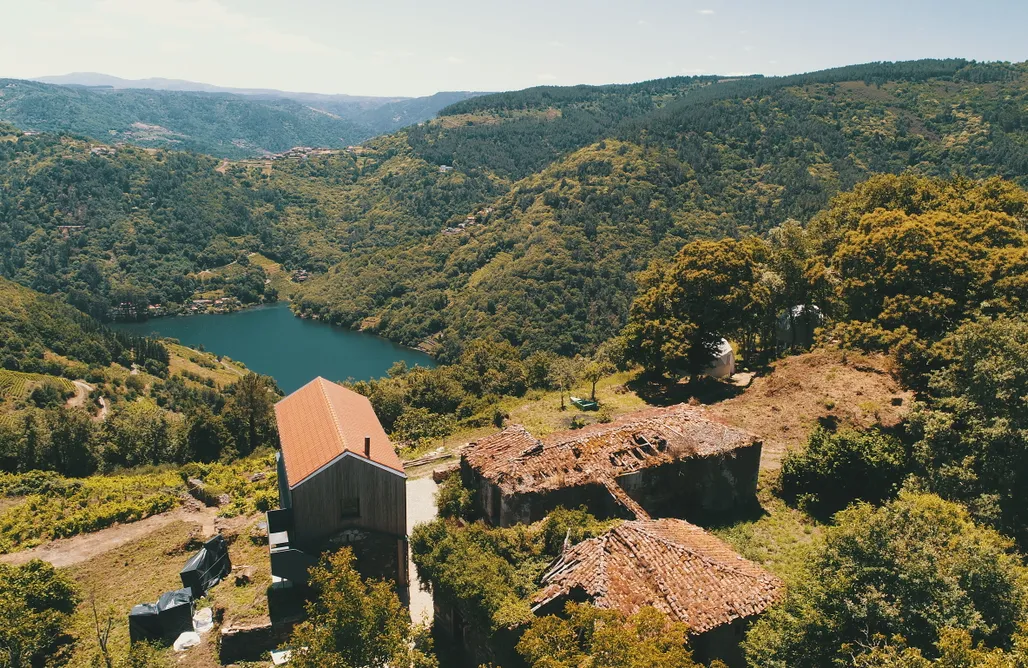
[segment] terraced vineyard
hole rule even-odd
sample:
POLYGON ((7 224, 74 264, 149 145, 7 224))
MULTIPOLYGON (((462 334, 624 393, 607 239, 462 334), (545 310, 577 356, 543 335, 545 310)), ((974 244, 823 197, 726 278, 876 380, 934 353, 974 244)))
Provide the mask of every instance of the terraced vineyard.
POLYGON ((47 383, 55 385, 62 391, 71 392, 75 391, 75 386, 70 380, 60 377, 34 373, 27 373, 8 370, 0 370, 0 398, 16 400, 26 398, 35 388, 47 383))

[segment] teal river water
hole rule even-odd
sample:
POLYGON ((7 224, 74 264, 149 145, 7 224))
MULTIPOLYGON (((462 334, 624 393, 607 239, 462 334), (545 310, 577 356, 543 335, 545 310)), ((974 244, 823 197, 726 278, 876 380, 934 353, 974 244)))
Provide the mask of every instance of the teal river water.
POLYGON ((382 377, 394 362, 402 360, 411 365, 434 366, 433 360, 421 352, 400 346, 379 337, 293 316, 286 303, 254 308, 230 314, 157 318, 141 323, 117 323, 114 329, 142 335, 155 333, 161 336, 174 338, 191 347, 203 346, 205 350, 243 362, 250 370, 274 377, 282 390, 288 394, 319 375, 334 381, 351 379, 360 380, 382 377))

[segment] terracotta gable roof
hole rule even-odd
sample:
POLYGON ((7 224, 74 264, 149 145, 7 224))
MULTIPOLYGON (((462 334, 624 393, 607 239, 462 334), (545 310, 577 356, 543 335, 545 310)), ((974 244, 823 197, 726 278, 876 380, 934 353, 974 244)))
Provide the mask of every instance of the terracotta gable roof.
POLYGON ((648 604, 688 625, 692 634, 700 634, 738 619, 759 614, 782 597, 785 587, 778 579, 756 564, 741 557, 722 541, 698 527, 681 520, 664 519, 625 522, 603 535, 575 545, 554 562, 542 578, 543 589, 532 599, 535 610, 576 590, 585 592, 594 605, 632 614, 648 604))
POLYGON ((289 486, 294 487, 340 455, 349 452, 361 457, 365 456, 364 437, 371 436, 371 461, 403 474, 403 466, 367 398, 339 385, 319 377, 278 402, 275 406, 281 448, 289 486))
POLYGON ((757 437, 747 432, 727 425, 701 408, 680 404, 675 406, 647 409, 624 415, 610 423, 591 425, 582 429, 555 433, 541 440, 534 438, 522 425, 514 425, 470 445, 462 454, 468 464, 486 479, 496 484, 506 493, 520 493, 570 487, 585 484, 673 461, 721 454, 759 442, 757 437))

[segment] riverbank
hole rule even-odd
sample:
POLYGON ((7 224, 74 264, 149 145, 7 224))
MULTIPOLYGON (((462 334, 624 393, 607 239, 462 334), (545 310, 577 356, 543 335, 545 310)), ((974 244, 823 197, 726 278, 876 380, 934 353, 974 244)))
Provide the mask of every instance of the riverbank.
POLYGON ((274 377, 283 391, 292 392, 319 375, 333 381, 367 380, 384 376, 394 363, 402 361, 411 366, 435 367, 435 361, 425 353, 399 345, 373 334, 349 330, 323 322, 294 316, 287 302, 281 301, 274 304, 258 306, 230 313, 158 318, 139 323, 114 323, 112 329, 140 335, 155 335, 179 340, 182 344, 236 360, 255 372, 274 377))

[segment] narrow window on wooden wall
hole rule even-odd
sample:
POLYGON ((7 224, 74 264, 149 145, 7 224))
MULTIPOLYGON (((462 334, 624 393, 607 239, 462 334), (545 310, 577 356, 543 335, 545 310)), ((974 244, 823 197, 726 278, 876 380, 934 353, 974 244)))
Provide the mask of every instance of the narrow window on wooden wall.
POLYGON ((341 514, 343 518, 360 517, 360 501, 359 497, 344 497, 341 502, 341 514))

